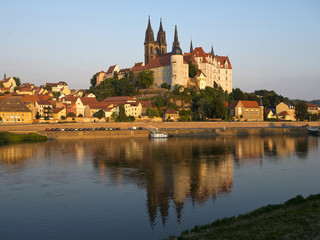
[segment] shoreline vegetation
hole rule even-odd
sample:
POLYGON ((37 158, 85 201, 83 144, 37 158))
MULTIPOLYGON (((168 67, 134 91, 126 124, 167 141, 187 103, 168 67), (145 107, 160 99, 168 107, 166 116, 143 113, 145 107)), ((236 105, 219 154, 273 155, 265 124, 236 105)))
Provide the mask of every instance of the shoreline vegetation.
POLYGON ((39 134, 33 133, 26 133, 20 134, 8 132, 0 132, 0 146, 12 143, 34 142, 39 142, 46 141, 47 139, 47 137, 39 134))
POLYGON ((202 226, 196 226, 190 230, 183 231, 180 236, 171 236, 166 240, 192 240, 199 239, 203 240, 208 239, 276 239, 319 239, 320 235, 320 194, 316 194, 305 198, 299 195, 289 200, 282 204, 267 205, 245 214, 227 218, 224 218, 202 226))

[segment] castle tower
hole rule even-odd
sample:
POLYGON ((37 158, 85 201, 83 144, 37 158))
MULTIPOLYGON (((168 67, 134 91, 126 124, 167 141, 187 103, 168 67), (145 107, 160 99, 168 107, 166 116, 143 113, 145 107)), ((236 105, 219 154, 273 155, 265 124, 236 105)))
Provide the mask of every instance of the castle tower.
POLYGON ((215 56, 214 53, 213 46, 211 46, 211 54, 213 60, 215 56))
POLYGON ((155 58, 155 47, 154 34, 151 25, 150 21, 150 17, 149 15, 148 26, 145 35, 145 40, 144 44, 145 48, 145 64, 146 66, 149 62, 149 60, 155 58))
POLYGON ((181 85, 185 87, 187 86, 188 74, 189 69, 188 68, 188 64, 184 64, 183 55, 178 38, 177 26, 175 26, 174 42, 173 42, 171 55, 172 77, 171 84, 171 88, 173 89, 175 85, 181 85))
POLYGON ((167 47, 166 38, 166 34, 164 30, 163 31, 162 23, 162 19, 160 19, 160 25, 159 30, 157 36, 157 41, 156 52, 157 50, 156 54, 159 55, 161 55, 167 53, 167 47))

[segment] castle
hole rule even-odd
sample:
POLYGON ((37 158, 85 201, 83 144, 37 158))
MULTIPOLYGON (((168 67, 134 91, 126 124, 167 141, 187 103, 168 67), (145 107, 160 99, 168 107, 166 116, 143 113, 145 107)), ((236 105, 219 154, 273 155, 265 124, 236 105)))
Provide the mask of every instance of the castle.
POLYGON ((192 40, 190 44, 190 53, 183 53, 179 43, 177 26, 175 26, 174 39, 171 52, 167 52, 166 32, 164 30, 162 24, 162 19, 161 19, 156 41, 149 17, 145 35, 144 48, 144 62, 137 62, 132 68, 120 70, 117 65, 110 67, 106 73, 103 71, 97 74, 97 85, 102 81, 108 77, 113 76, 114 72, 118 73, 119 78, 123 77, 126 72, 131 71, 136 75, 139 72, 145 70, 152 70, 154 73, 154 87, 160 87, 164 83, 169 84, 173 90, 175 85, 181 85, 185 87, 196 87, 203 90, 206 87, 214 87, 215 83, 225 91, 230 93, 232 90, 232 67, 228 56, 221 56, 215 55, 212 47, 210 53, 207 53, 200 47, 193 49, 192 40), (189 63, 193 63, 197 66, 199 71, 195 78, 189 78, 189 63))

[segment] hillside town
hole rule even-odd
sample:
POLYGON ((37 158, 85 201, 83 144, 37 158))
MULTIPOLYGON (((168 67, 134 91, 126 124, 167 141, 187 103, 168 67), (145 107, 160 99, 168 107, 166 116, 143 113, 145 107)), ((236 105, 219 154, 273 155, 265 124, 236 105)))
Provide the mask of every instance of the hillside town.
POLYGON ((4 124, 31 123, 86 122, 137 121, 145 122, 152 121, 205 121, 209 120, 250 121, 282 121, 319 120, 319 106, 311 103, 305 103, 307 114, 302 118, 297 114, 295 105, 287 99, 270 92, 278 99, 270 103, 266 96, 260 96, 256 93, 246 95, 239 89, 232 89, 232 67, 229 57, 216 55, 212 46, 210 52, 205 52, 202 47, 193 48, 192 40, 190 44, 190 51, 183 53, 179 42, 177 25, 175 26, 174 39, 171 52, 167 51, 166 33, 163 28, 161 19, 157 38, 155 38, 149 17, 144 44, 144 62, 137 62, 130 68, 121 68, 116 64, 111 66, 105 71, 100 71, 94 74, 90 82, 92 86, 86 90, 77 90, 69 89, 68 83, 64 81, 45 83, 41 86, 36 86, 32 83, 21 83, 19 77, 7 77, 5 73, 0 83, 0 122, 4 124))

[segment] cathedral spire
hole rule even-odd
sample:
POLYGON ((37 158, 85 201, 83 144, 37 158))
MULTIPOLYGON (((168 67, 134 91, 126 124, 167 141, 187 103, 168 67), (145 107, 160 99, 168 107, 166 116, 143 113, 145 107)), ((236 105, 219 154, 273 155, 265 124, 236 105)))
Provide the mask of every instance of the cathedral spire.
POLYGON ((145 43, 152 42, 154 42, 154 35, 151 25, 150 16, 149 14, 148 24, 145 36, 145 43))
POLYGON ((211 47, 211 55, 213 59, 215 57, 213 48, 213 44, 211 47))
POLYGON ((191 38, 190 47, 190 53, 194 52, 193 51, 193 47, 192 40, 191 38))

